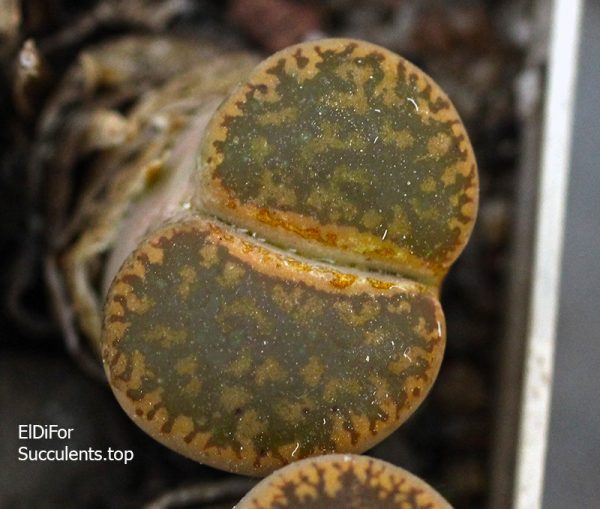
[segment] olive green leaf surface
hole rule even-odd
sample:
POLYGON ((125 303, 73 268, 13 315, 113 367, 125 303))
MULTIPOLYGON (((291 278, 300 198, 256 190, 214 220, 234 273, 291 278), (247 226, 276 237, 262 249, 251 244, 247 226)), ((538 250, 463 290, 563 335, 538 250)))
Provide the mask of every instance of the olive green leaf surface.
POLYGON ((445 320, 438 300, 439 282, 468 239, 477 209, 477 172, 468 139, 452 105, 431 79, 400 57, 366 42, 335 39, 301 44, 277 53, 258 66, 218 109, 206 132, 199 160, 193 204, 187 214, 149 233, 124 263, 113 282, 106 301, 102 348, 106 372, 119 402, 140 427, 161 442, 197 461, 238 473, 262 475, 295 460, 326 453, 365 451, 395 430, 420 404, 436 379, 445 346, 445 320))
POLYGON ((478 187, 476 166, 469 140, 455 109, 441 89, 417 67, 385 49, 363 42, 334 39, 295 46, 275 55, 260 64, 245 83, 237 89, 215 115, 204 142, 198 200, 208 210, 240 226, 252 229, 271 241, 316 256, 370 268, 379 268, 435 282, 439 281, 464 246, 472 228, 477 207, 478 187))

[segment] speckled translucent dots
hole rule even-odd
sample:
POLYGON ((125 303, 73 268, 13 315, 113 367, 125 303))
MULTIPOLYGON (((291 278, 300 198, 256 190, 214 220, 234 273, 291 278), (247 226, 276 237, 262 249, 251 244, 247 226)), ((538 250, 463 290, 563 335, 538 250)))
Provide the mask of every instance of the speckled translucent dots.
POLYGON ((142 243, 121 269, 107 300, 104 354, 111 384, 124 409, 149 433, 185 455, 214 466, 241 473, 262 475, 295 459, 323 453, 366 450, 398 427, 423 399, 437 373, 444 348, 443 315, 434 292, 423 284, 314 263, 260 244, 222 224, 202 219, 193 219, 159 230, 142 243))
POLYGON ((261 63, 215 114, 203 146, 198 200, 206 209, 240 226, 249 228, 275 243, 296 248, 310 256, 328 257, 340 262, 382 269, 438 283, 464 246, 472 228, 477 209, 478 187, 476 165, 468 137, 454 107, 440 88, 418 68, 392 52, 365 42, 334 39, 298 45, 276 54, 261 63))
POLYGON ((305 457, 338 452, 362 452, 379 442, 406 420, 428 393, 437 375, 445 346, 444 316, 437 298, 441 279, 468 239, 477 209, 477 173, 469 141, 452 105, 431 79, 396 54, 364 42, 336 39, 306 43, 279 52, 258 66, 221 106, 209 124, 200 154, 192 206, 186 214, 149 233, 134 250, 115 277, 106 300, 102 350, 109 381, 121 405, 140 426, 159 441, 200 462, 239 473, 261 475, 305 457))

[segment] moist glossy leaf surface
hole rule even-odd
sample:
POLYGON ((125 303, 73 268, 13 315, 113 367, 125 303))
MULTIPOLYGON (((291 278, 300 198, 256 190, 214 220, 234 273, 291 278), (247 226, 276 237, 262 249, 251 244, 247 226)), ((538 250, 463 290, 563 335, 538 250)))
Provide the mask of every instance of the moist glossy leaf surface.
POLYGON ((462 249, 470 233, 477 210, 477 172, 471 146, 458 115, 443 91, 423 72, 399 56, 380 47, 357 41, 333 39, 298 45, 277 53, 258 66, 248 79, 219 109, 203 146, 199 200, 211 210, 237 224, 259 231, 264 237, 313 255, 323 254, 334 259, 429 279, 441 276, 462 249))
POLYGON ((423 285, 404 280, 382 279, 366 274, 311 263, 253 242, 228 227, 198 218, 160 230, 139 246, 119 273, 107 298, 104 355, 108 376, 120 402, 143 429, 184 454, 208 464, 247 474, 262 474, 296 459, 323 453, 366 450, 399 426, 425 397, 437 373, 444 347, 444 320, 436 297, 423 285))

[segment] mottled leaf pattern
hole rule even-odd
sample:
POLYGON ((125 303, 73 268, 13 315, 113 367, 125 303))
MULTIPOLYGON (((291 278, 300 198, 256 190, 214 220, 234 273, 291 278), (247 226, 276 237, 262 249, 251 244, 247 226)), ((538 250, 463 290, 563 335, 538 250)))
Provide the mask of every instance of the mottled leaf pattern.
MULTIPOLYGON (((453 106, 431 79, 400 57, 369 43, 337 39, 302 44, 280 52, 259 65, 220 107, 209 125, 200 154, 194 201, 185 216, 148 234, 125 262, 113 282, 106 301, 102 352, 109 380, 121 405, 145 431, 182 454, 215 467, 252 475, 264 475, 292 461, 321 454, 364 451, 390 434, 413 412, 428 393, 437 375, 445 346, 444 318, 438 299, 440 281, 468 239, 477 209, 477 173, 470 144, 453 106)), ((338 474, 345 478, 355 474, 344 467, 338 474)))

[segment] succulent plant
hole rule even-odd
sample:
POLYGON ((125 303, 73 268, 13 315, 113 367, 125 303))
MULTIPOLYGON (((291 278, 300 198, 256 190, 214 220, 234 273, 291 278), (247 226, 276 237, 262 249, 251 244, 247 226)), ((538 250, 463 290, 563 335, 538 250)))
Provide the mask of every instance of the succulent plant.
POLYGON ((451 509, 450 505, 430 486, 421 479, 398 467, 384 461, 364 456, 336 454, 305 459, 280 469, 259 483, 236 505, 235 509, 326 509, 337 507, 353 509, 451 509))
POLYGON ((144 168, 148 191, 131 195, 104 278, 110 282, 104 312, 101 348, 108 380, 120 404, 139 426, 162 443, 197 461, 238 473, 264 475, 292 461, 319 454, 364 451, 392 433, 421 403, 435 380, 445 348, 445 323, 438 299, 440 282, 468 239, 477 212, 478 186, 476 166, 468 137, 452 104, 430 77, 399 56, 369 43, 344 39, 331 39, 295 45, 264 60, 212 114, 235 73, 217 87, 201 89, 209 99, 191 109, 199 118, 184 144, 173 142, 168 155, 152 172, 144 168))

